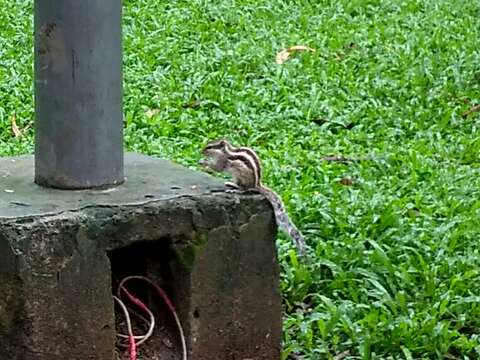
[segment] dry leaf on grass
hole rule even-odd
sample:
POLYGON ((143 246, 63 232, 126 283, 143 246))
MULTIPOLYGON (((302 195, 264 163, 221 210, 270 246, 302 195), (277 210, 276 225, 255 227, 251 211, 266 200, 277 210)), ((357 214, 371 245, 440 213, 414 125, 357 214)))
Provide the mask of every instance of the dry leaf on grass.
POLYGON ((146 111, 145 110, 145 115, 147 118, 151 118, 160 112, 160 109, 150 109, 146 111))
POLYGON ((13 133, 15 137, 19 137, 22 136, 22 132, 18 126, 16 122, 16 114, 14 113, 11 118, 11 128, 13 133))
POLYGON ((369 161, 373 161, 377 159, 377 158, 369 156, 365 157, 360 157, 356 158, 352 157, 339 156, 333 155, 328 155, 330 156, 325 156, 321 158, 321 160, 329 162, 338 162, 343 163, 356 162, 369 161))
POLYGON ((355 177, 351 178, 349 177, 345 177, 335 182, 339 183, 338 184, 346 186, 350 186, 354 185, 357 181, 355 177))
POLYGON ((354 159, 342 156, 329 155, 331 156, 326 156, 322 157, 322 160, 329 162, 342 162, 346 163, 347 162, 351 162, 355 161, 354 159))
POLYGON ((302 45, 296 45, 294 46, 293 46, 288 49, 290 52, 299 51, 306 51, 315 52, 315 49, 302 45))
POLYGON ((276 63, 278 64, 282 64, 289 58, 290 54, 291 53, 287 50, 283 50, 277 54, 276 59, 276 63))
POLYGON ((15 137, 24 137, 24 132, 29 128, 33 125, 32 124, 31 122, 26 125, 23 129, 20 129, 16 121, 16 114, 14 113, 11 118, 11 130, 15 137))
POLYGON ((195 109, 199 108, 202 104, 202 102, 198 100, 194 100, 181 104, 182 108, 190 108, 195 109))
POLYGON ((479 104, 472 107, 468 110, 463 113, 462 116, 464 118, 468 118, 468 117, 476 112, 479 112, 480 110, 480 104, 479 104))
POLYGON ((315 52, 315 49, 302 45, 296 45, 289 48, 283 50, 278 53, 276 57, 276 63, 278 64, 282 64, 289 59, 291 54, 295 52, 307 51, 310 52, 315 52))

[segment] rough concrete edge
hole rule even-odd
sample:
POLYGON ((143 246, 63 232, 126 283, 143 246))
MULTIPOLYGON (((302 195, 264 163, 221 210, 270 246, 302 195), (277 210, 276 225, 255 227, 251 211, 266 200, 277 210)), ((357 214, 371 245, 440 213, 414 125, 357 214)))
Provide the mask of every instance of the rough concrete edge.
POLYGON ((144 206, 155 203, 167 201, 186 199, 191 199, 193 200, 204 197, 219 197, 225 199, 233 198, 252 199, 265 199, 261 194, 257 194, 252 192, 248 193, 238 193, 234 195, 223 191, 209 191, 193 195, 189 194, 179 195, 171 195, 134 202, 119 204, 104 204, 100 203, 96 204, 88 204, 84 206, 64 210, 47 212, 38 214, 19 216, 0 216, 0 225, 3 223, 15 222, 21 220, 55 217, 64 214, 71 214, 80 213, 88 209, 99 208, 120 208, 127 207, 144 206))
MULTIPOLYGON (((140 208, 144 211, 150 207, 165 210, 169 208, 169 204, 176 203, 172 208, 183 209, 190 209, 189 225, 181 230, 186 241, 172 248, 180 258, 188 246, 195 245, 203 240, 196 237, 199 233, 209 232, 221 226, 230 226, 234 228, 248 222, 259 211, 255 211, 250 214, 243 213, 243 218, 233 218, 228 208, 244 202, 252 204, 256 209, 269 212, 273 215, 273 211, 269 210, 271 205, 266 198, 259 194, 233 194, 223 193, 206 193, 202 195, 183 195, 162 199, 151 199, 137 204, 135 203, 99 205, 88 205, 81 208, 71 209, 49 214, 38 214, 8 218, 0 218, 0 235, 4 235, 14 253, 18 254, 23 252, 20 245, 15 247, 10 240, 15 234, 25 236, 39 225, 43 226, 51 222, 72 220, 80 225, 88 223, 88 219, 94 217, 102 223, 110 222, 109 218, 119 215, 131 216, 136 209, 140 208), (206 228, 202 220, 204 216, 201 210, 201 204, 205 204, 205 201, 211 201, 221 206, 221 210, 226 216, 221 224, 206 228), (181 203, 189 205, 182 208, 181 203), (192 229, 192 236, 187 232, 192 229), (102 210, 108 212, 102 214, 102 210)), ((132 237, 131 241, 120 241, 108 244, 99 244, 99 248, 108 251, 118 247, 122 247, 141 240, 132 237)), ((180 235, 170 231, 166 228, 158 238, 180 235)), ((85 228, 86 232, 92 228, 85 228)))

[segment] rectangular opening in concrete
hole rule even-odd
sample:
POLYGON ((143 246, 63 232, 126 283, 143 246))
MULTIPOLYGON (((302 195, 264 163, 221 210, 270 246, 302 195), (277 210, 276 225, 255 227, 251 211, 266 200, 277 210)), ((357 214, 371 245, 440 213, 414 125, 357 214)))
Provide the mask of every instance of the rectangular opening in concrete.
MULTIPOLYGON (((172 266, 177 260, 171 246, 171 239, 163 238, 156 241, 144 241, 136 242, 129 246, 113 250, 107 253, 111 263, 112 295, 119 296, 118 287, 122 280, 130 276, 143 276, 158 284, 167 294, 175 307, 175 293, 174 278, 172 266)), ((132 279, 125 283, 127 290, 134 296, 143 302, 152 312, 155 318, 155 328, 152 336, 137 348, 139 359, 153 359, 158 358, 172 360, 181 360, 181 343, 173 316, 170 312, 162 299, 151 285, 142 280, 132 279)), ((137 306, 129 301, 125 294, 121 298, 128 308, 131 318, 134 335, 142 335, 147 333, 149 325, 148 315, 137 306)), ((127 328, 124 314, 119 305, 115 304, 116 333, 127 334, 127 328)), ((116 360, 128 360, 127 339, 123 339, 117 336, 116 349, 116 360)))

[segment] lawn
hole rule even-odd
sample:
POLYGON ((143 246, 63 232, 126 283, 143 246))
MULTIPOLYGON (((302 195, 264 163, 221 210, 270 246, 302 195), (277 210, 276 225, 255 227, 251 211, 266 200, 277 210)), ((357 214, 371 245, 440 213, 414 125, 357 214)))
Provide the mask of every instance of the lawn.
MULTIPOLYGON (((480 2, 463 0, 311 0, 197 0, 183 1, 124 0, 125 146, 130 150, 153 154, 198 170, 199 149, 210 138, 226 137, 236 144, 252 146, 264 161, 264 182, 281 193, 294 220, 306 236, 313 256, 306 260, 297 259, 291 241, 281 234, 278 242, 284 304, 284 359, 480 359, 480 111, 476 105, 480 104, 480 2), (316 51, 293 54, 292 58, 280 65, 275 62, 277 52, 294 45, 307 45, 316 51)), ((0 127, 0 156, 33 152, 32 35, 32 1, 0 0, 0 127), (13 118, 23 135, 15 136, 10 127, 13 118)))

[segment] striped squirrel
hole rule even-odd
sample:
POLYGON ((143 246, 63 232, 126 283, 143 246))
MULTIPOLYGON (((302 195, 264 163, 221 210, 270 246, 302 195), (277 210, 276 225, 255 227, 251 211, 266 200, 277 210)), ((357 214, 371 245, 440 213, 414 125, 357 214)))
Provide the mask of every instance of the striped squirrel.
POLYGON ((305 254, 305 240, 300 232, 290 219, 281 198, 272 190, 265 186, 261 182, 262 170, 260 160, 255 151, 247 147, 235 147, 225 140, 210 141, 201 152, 208 158, 200 162, 205 166, 216 172, 228 172, 232 177, 234 182, 227 182, 224 184, 230 188, 242 190, 254 190, 265 196, 273 207, 277 225, 287 233, 295 242, 300 255, 305 254))

